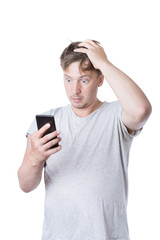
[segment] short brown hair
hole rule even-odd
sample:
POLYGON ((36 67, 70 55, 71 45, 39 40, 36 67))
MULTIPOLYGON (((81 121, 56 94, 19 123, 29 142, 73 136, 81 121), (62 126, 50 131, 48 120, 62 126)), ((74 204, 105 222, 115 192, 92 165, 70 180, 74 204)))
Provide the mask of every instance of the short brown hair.
MULTIPOLYGON (((93 65, 89 59, 87 55, 87 54, 80 52, 74 52, 74 49, 79 48, 83 48, 79 46, 77 45, 82 42, 78 41, 76 42, 72 42, 69 46, 65 48, 60 57, 60 61, 62 69, 65 70, 71 63, 76 62, 78 61, 80 64, 80 70, 84 71, 88 71, 93 70, 97 73, 99 77, 101 75, 101 71, 99 69, 95 69, 93 65)), ((99 42, 94 40, 93 41, 98 44, 99 44, 99 42)), ((86 47, 82 47, 84 48, 86 47)))

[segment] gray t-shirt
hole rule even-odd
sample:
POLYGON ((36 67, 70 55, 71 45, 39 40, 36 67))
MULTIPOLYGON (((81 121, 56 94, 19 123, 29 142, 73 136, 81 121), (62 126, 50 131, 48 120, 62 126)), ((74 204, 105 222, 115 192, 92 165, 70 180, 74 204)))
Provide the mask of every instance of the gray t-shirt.
MULTIPOLYGON (((129 240, 129 236, 126 210, 127 208, 128 184, 128 160, 130 147, 134 136, 130 135, 121 120, 121 107, 118 101, 109 103, 105 102, 101 107, 86 117, 82 118, 78 117, 72 110, 71 105, 48 111, 46 114, 54 115, 56 123, 57 130, 60 131, 62 150, 48 158, 44 171, 45 185, 46 189, 45 204, 45 211, 42 240, 119 240, 129 240)), ((30 134, 37 130, 35 120, 28 130, 30 134)), ((135 135, 139 134, 138 130, 135 135)))

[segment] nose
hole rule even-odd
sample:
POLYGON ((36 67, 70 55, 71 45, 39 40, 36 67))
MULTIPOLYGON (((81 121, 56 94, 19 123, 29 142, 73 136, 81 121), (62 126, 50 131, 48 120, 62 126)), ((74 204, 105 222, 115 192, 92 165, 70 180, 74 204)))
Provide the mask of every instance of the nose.
POLYGON ((77 95, 78 94, 81 92, 80 87, 80 86, 79 82, 74 82, 73 87, 72 91, 73 89, 73 94, 77 95))

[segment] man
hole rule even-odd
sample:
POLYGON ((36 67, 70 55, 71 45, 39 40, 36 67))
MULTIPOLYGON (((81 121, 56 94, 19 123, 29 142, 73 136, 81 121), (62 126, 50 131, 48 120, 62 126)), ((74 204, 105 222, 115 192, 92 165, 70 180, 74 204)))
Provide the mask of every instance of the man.
POLYGON ((133 138, 139 133, 147 120, 151 112, 151 105, 143 92, 128 76, 113 65, 108 59, 101 45, 96 41, 87 40, 83 42, 73 42, 64 50, 61 56, 61 64, 64 74, 64 84, 67 95, 71 103, 70 105, 48 111, 46 114, 54 115, 58 132, 56 131, 43 137, 44 132, 51 126, 47 124, 37 131, 35 120, 28 130, 28 138, 27 147, 23 162, 19 169, 18 174, 20 185, 23 191, 28 192, 36 188, 40 184, 43 168, 44 172, 46 190, 45 207, 45 215, 42 240, 107 240, 114 239, 129 240, 127 217, 126 210, 127 206, 128 184, 128 176, 127 172, 129 152, 133 138), (119 100, 110 103, 106 102, 101 102, 97 97, 97 88, 103 85, 104 77, 119 100), (62 144, 57 147, 51 149, 57 142, 62 144))

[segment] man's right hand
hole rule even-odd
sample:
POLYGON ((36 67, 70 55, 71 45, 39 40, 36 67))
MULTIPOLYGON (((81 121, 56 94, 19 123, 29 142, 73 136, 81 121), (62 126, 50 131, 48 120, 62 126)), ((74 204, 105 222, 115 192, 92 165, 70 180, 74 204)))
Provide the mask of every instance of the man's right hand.
POLYGON ((44 133, 50 128, 50 124, 48 123, 41 128, 37 131, 31 135, 30 144, 30 154, 32 161, 33 164, 35 165, 44 164, 46 160, 47 160, 49 156, 61 150, 61 145, 57 146, 59 147, 52 148, 50 148, 61 141, 61 138, 57 136, 60 134, 58 131, 51 132, 53 133, 48 134, 43 137, 44 133), (54 138, 56 139, 53 139, 54 138))
POLYGON ((49 156, 61 150, 61 146, 59 144, 59 146, 55 148, 50 148, 53 146, 59 142, 60 142, 61 138, 57 136, 61 133, 57 131, 54 132, 44 136, 45 131, 50 128, 50 124, 46 124, 39 130, 33 133, 32 135, 28 134, 27 141, 27 146, 26 150, 22 164, 19 169, 18 172, 19 183, 21 188, 24 192, 29 192, 36 188, 39 184, 41 180, 43 168, 46 160, 47 160, 49 156))

